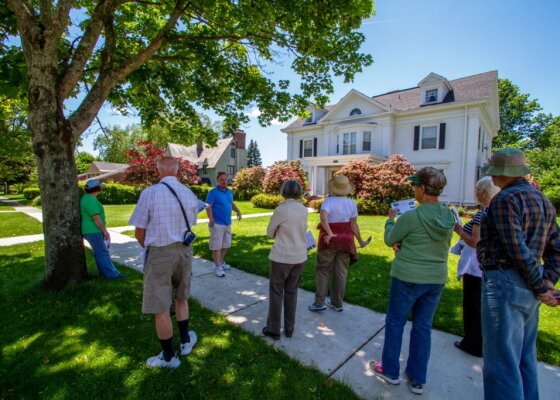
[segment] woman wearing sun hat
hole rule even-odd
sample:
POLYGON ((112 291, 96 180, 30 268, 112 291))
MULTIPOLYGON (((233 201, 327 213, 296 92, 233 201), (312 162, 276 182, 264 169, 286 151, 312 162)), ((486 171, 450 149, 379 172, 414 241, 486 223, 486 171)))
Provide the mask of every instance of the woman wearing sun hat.
POLYGON ((84 239, 88 241, 93 251, 97 267, 100 275, 109 279, 124 277, 116 268, 112 262, 107 245, 110 240, 110 235, 106 228, 105 212, 103 206, 97 198, 104 186, 98 179, 92 179, 87 181, 84 189, 85 193, 80 200, 80 207, 82 223, 82 235, 84 239))
POLYGON ((405 373, 410 391, 416 394, 422 394, 426 378, 431 346, 431 329, 434 314, 447 280, 447 268, 448 254, 455 221, 452 211, 445 205, 440 203, 438 198, 447 183, 446 177, 440 170, 430 167, 424 167, 408 178, 414 184, 414 198, 421 204, 416 208, 403 214, 395 222, 396 210, 389 209, 389 218, 385 224, 384 240, 386 245, 391 246, 396 250, 391 269, 391 286, 385 324, 385 337, 381 362, 372 361, 368 364, 371 372, 388 383, 395 385, 400 384, 400 357, 403 333, 409 312, 412 311, 412 326, 408 358, 405 373))
POLYGON ((315 302, 309 305, 309 311, 322 312, 328 306, 336 311, 342 311, 348 270, 350 265, 357 261, 356 249, 354 239, 358 240, 360 246, 364 246, 357 220, 358 214, 356 203, 347 196, 353 192, 354 187, 346 176, 338 175, 328 182, 329 195, 321 205, 319 231, 318 249, 316 263, 316 287, 315 302), (330 299, 325 301, 328 289, 328 281, 332 273, 332 284, 330 290, 330 299))

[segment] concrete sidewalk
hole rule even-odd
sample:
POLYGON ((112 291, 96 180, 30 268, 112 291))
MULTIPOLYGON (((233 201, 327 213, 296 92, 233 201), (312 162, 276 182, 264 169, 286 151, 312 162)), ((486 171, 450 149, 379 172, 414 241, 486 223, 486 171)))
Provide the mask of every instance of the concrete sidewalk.
MULTIPOLYGON (((314 293, 299 290, 295 332, 291 340, 283 337, 278 342, 268 338, 263 339, 305 365, 316 367, 328 377, 348 384, 360 396, 366 399, 416 399, 420 397, 410 392, 403 378, 400 386, 388 386, 372 376, 367 367, 368 360, 380 359, 384 338, 384 315, 365 308, 345 303, 342 313, 330 310, 320 313, 311 313, 306 306, 314 301, 314 293)), ((250 274, 235 268, 228 271, 225 278, 215 277, 213 262, 195 257, 193 264, 192 297, 208 309, 226 316, 227 320, 258 336, 266 323, 268 307, 268 279, 250 274)), ((482 359, 470 356, 454 348, 453 342, 459 337, 433 329, 431 358, 428 370, 428 381, 424 388, 424 399, 435 400, 462 399, 467 400, 483 398, 482 374, 482 359)), ((110 229, 112 239, 111 253, 115 262, 141 272, 140 247, 134 239, 110 229)), ((539 362, 540 397, 544 400, 557 398, 560 385, 560 368, 539 362)), ((400 365, 404 368, 408 352, 409 322, 404 334, 400 365)), ((23 238, 9 238, 14 243, 20 243, 23 238)), ((196 316, 193 316, 193 329, 196 330, 196 316)))

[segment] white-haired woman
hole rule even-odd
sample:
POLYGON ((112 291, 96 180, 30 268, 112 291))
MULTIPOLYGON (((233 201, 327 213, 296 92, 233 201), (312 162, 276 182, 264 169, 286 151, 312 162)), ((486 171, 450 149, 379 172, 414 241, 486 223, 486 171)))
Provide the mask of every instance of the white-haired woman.
POLYGON ((484 177, 477 182, 475 188, 476 197, 478 202, 482 207, 470 221, 462 227, 457 223, 454 229, 466 245, 461 252, 461 257, 458 264, 457 277, 463 280, 463 315, 464 335, 463 339, 454 343, 457 348, 477 357, 482 357, 481 301, 481 282, 482 272, 476 254, 476 246, 480 239, 480 225, 482 220, 486 214, 488 207, 493 197, 501 190, 493 184, 491 177, 484 177))
POLYGON ((263 329, 263 334, 275 340, 280 339, 282 308, 284 308, 284 333, 286 337, 291 338, 294 330, 298 290, 304 265, 307 260, 307 243, 305 235, 308 228, 307 220, 308 214, 307 209, 299 200, 303 194, 302 186, 294 179, 289 179, 283 183, 279 193, 286 199, 274 211, 267 229, 267 236, 276 239, 269 255, 270 263, 269 305, 267 324, 263 329))

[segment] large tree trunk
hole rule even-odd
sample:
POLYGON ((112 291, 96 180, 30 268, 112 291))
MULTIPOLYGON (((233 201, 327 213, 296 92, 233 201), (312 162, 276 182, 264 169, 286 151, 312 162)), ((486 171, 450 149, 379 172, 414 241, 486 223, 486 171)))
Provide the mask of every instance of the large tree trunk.
POLYGON ((38 167, 43 216, 43 226, 45 238, 45 258, 46 288, 50 290, 59 290, 74 282, 79 282, 88 278, 81 232, 81 222, 79 208, 79 197, 77 185, 77 175, 74 158, 75 143, 72 128, 63 114, 62 105, 58 104, 56 97, 55 70, 46 58, 36 60, 29 74, 29 127, 33 140, 33 147, 38 167))

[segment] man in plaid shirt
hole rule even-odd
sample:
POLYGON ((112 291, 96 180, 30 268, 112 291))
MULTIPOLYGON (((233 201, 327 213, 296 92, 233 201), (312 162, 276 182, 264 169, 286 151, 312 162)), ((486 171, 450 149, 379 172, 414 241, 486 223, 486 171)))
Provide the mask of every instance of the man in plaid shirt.
POLYGON ((560 275, 560 239, 554 206, 543 194, 524 178, 531 172, 525 161, 525 155, 521 150, 506 148, 493 154, 488 164, 481 171, 486 175, 492 176, 493 183, 502 189, 493 199, 481 227, 481 239, 477 247, 478 258, 483 270, 481 316, 482 320, 484 368, 483 373, 485 399, 539 399, 538 389, 536 343, 540 303, 553 307, 559 305, 554 286, 560 275))

